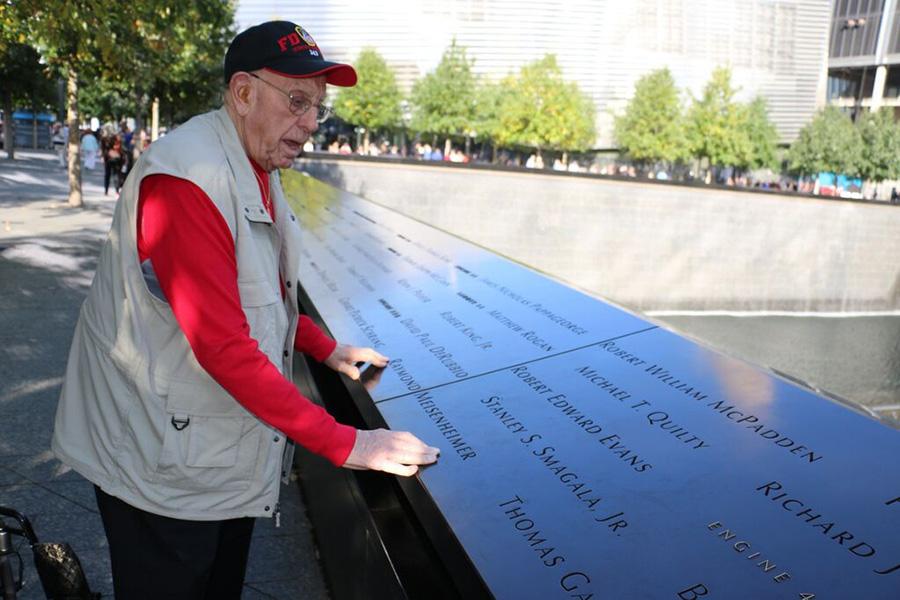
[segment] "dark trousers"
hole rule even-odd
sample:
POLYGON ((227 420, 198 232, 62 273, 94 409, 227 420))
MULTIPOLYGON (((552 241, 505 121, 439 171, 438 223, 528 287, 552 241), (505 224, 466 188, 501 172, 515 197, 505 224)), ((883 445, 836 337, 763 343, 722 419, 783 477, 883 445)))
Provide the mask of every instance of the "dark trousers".
POLYGON ((115 596, 117 600, 157 600, 161 599, 184 600, 217 600, 240 599, 255 518, 245 518, 217 521, 192 521, 169 518, 145 512, 107 494, 95 486, 97 501, 109 544, 115 596))
POLYGON ((105 193, 108 193, 109 186, 112 178, 114 178, 113 184, 116 192, 118 193, 122 185, 124 179, 122 171, 123 162, 123 158, 114 159, 106 158, 104 162, 104 185, 105 193))

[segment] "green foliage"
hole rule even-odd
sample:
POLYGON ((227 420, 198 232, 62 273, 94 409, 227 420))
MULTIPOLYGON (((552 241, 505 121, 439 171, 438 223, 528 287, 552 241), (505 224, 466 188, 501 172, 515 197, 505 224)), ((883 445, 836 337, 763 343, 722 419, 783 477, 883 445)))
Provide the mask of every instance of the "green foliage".
POLYGON ((477 79, 472 70, 473 60, 467 59, 465 47, 457 46, 454 39, 435 70, 416 82, 412 90, 411 99, 413 110, 411 128, 415 131, 453 137, 462 137, 472 131, 475 123, 478 103, 477 88, 477 79))
POLYGON ((401 116, 401 94, 394 74, 383 58, 374 49, 368 48, 361 52, 355 63, 355 68, 358 74, 357 86, 341 89, 334 103, 336 114, 342 119, 352 124, 364 127, 369 131, 375 131, 392 128, 400 124, 401 116))
POLYGON ((107 0, 21 0, 16 5, 18 15, 39 47, 45 60, 53 66, 61 69, 74 68, 77 72, 85 74, 91 69, 95 69, 97 74, 119 71, 126 72, 127 62, 120 49, 119 37, 125 37, 129 17, 133 17, 133 2, 121 3, 107 0))
POLYGON ((80 86, 78 92, 78 105, 85 119, 89 117, 97 117, 102 122, 118 122, 123 118, 137 114, 138 107, 135 96, 133 86, 127 82, 119 82, 100 79, 93 79, 85 85, 80 86))
POLYGON ((219 0, 193 0, 175 3, 161 3, 150 0, 132 0, 125 2, 106 0, 21 0, 16 14, 38 45, 45 60, 63 75, 73 71, 85 89, 79 95, 91 115, 109 117, 125 114, 141 115, 149 98, 157 96, 172 119, 181 119, 213 107, 222 87, 221 64, 227 46, 233 36, 233 5, 219 0))
POLYGON ((791 171, 804 175, 812 175, 822 172, 836 173, 854 176, 859 174, 862 160, 863 146, 859 130, 855 127, 849 117, 833 106, 829 106, 815 116, 813 120, 801 130, 798 137, 789 150, 789 162, 791 171))
POLYGON ((515 107, 518 82, 515 75, 510 74, 498 82, 484 86, 480 98, 480 104, 478 116, 479 130, 484 130, 485 134, 490 136, 498 147, 507 147, 519 144, 520 133, 525 127, 525 123, 519 120, 519 116, 511 111, 515 107))
POLYGON ((0 98, 5 106, 12 105, 42 110, 54 103, 54 87, 45 67, 40 61, 40 56, 34 48, 26 44, 12 43, 6 45, 0 53, 0 98))
POLYGON ((539 149, 570 150, 578 151, 588 149, 596 137, 594 105, 590 98, 581 92, 576 83, 565 81, 555 56, 547 55, 542 59, 523 66, 517 77, 509 76, 499 84, 508 90, 501 98, 496 139, 499 145, 515 145, 539 149))
POLYGON ((675 162, 690 157, 685 128, 683 110, 679 92, 670 71, 665 68, 646 74, 637 81, 634 94, 623 115, 615 118, 614 133, 619 148, 635 160, 655 162, 660 161, 675 162))
POLYGON ((13 41, 8 41, 0 46, 0 106, 3 110, 6 123, 4 130, 4 147, 9 158, 15 158, 15 145, 12 122, 12 115, 16 107, 26 107, 38 112, 52 104, 54 96, 53 82, 47 76, 45 67, 41 64, 38 52, 31 46, 13 41))
POLYGON ((15 43, 23 44, 28 42, 28 38, 25 23, 15 6, 10 0, 0 0, 0 55, 4 54, 8 46, 15 43))
MULTIPOLYGON (((222 86, 211 74, 221 71, 221 61, 232 32, 233 9, 231 3, 218 0, 188 0, 176 3, 163 3, 153 0, 22 0, 12 3, 1 3, 0 23, 12 22, 33 40, 47 63, 67 79, 68 118, 72 126, 81 121, 77 104, 79 84, 91 89, 116 91, 120 103, 100 101, 96 94, 83 94, 95 110, 115 112, 132 97, 134 112, 139 116, 150 95, 159 96, 169 103, 171 115, 207 108, 222 86)), ((80 168, 73 149, 77 134, 73 126, 70 130, 70 205, 80 206, 80 168)))
POLYGON ((858 122, 862 145, 860 168, 860 174, 866 179, 877 182, 894 179, 900 179, 900 123, 895 122, 889 108, 884 108, 875 112, 866 112, 858 122))
POLYGON ((159 98, 163 114, 173 123, 181 122, 194 115, 215 107, 221 100, 220 95, 224 86, 222 64, 227 47, 234 35, 233 24, 233 5, 219 0, 193 0, 189 2, 167 3, 149 2, 142 19, 136 26, 137 34, 144 41, 137 49, 139 56, 137 60, 139 71, 132 78, 133 89, 139 94, 159 98))
POLYGON ((732 86, 730 69, 726 67, 719 67, 714 70, 700 98, 694 100, 688 112, 688 137, 693 156, 708 159, 711 165, 720 166, 739 166, 747 164, 747 158, 752 155, 749 138, 746 134, 745 127, 746 114, 744 108, 734 100, 737 89, 732 86))
POLYGON ((508 87, 499 82, 486 82, 475 89, 475 115, 472 121, 472 129, 475 133, 475 138, 482 141, 492 140, 496 142, 501 134, 500 114, 505 95, 511 93, 508 87))
POLYGON ((752 169, 767 168, 775 170, 779 167, 777 154, 778 132, 774 125, 769 118, 766 100, 761 97, 757 97, 747 105, 742 105, 742 130, 748 141, 746 148, 748 152, 736 165, 742 167, 752 169))

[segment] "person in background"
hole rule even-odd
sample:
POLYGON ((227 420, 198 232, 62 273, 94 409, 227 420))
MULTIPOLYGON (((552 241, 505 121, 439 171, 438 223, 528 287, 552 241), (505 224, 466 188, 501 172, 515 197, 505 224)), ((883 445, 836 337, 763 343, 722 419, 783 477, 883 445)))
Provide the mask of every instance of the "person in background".
POLYGON ((152 144, 131 170, 116 207, 112 225, 75 330, 55 421, 52 450, 63 462, 92 482, 110 551, 115 597, 121 600, 240 599, 255 518, 279 516, 279 482, 290 474, 294 441, 342 468, 379 470, 407 477, 437 460, 438 451, 409 432, 358 429, 342 424, 302 395, 292 380, 293 357, 296 350, 355 380, 360 361, 383 367, 389 359, 370 348, 339 344, 297 310, 302 233, 282 189, 278 169, 289 169, 306 141, 331 112, 323 104, 326 85, 353 86, 358 78, 352 66, 328 61, 306 29, 288 21, 271 21, 248 29, 234 38, 224 58, 224 107, 195 117, 152 144))
POLYGON ((126 121, 121 121, 119 134, 125 154, 126 172, 130 172, 134 163, 134 134, 130 129, 126 121))
MULTIPOLYGON (((132 153, 134 158, 132 162, 136 161, 139 156, 147 149, 151 142, 151 137, 143 126, 137 134, 137 143, 134 144, 134 150, 132 153)), ((165 135, 165 131, 161 131, 159 135, 165 135)))
POLYGON ((81 138, 81 151, 84 168, 88 170, 92 170, 95 168, 99 150, 99 144, 95 135, 90 129, 86 129, 81 138))
POLYGON ((121 139, 116 133, 112 133, 105 137, 103 156, 104 164, 104 195, 108 195, 108 191, 111 178, 114 177, 114 185, 115 193, 118 194, 124 180, 125 162, 124 150, 121 139))
POLYGON ((63 126, 60 122, 54 122, 52 129, 51 140, 53 148, 58 158, 59 165, 62 167, 66 167, 65 154, 65 150, 67 142, 68 128, 63 126))

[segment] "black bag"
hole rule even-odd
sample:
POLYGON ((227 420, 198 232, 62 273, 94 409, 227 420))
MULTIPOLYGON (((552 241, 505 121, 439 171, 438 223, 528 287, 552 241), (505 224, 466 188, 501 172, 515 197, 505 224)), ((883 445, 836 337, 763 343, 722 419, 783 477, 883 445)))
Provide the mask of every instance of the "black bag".
POLYGON ((34 543, 32 547, 36 569, 46 596, 52 600, 94 600, 100 598, 100 594, 91 592, 79 560, 68 543, 34 543))
POLYGON ((5 526, 0 518, 0 526, 8 532, 25 538, 29 543, 33 553, 35 566, 46 597, 50 600, 100 600, 101 594, 91 592, 79 560, 68 543, 40 543, 27 517, 12 509, 0 507, 0 517, 5 516, 17 521, 18 527, 5 526))

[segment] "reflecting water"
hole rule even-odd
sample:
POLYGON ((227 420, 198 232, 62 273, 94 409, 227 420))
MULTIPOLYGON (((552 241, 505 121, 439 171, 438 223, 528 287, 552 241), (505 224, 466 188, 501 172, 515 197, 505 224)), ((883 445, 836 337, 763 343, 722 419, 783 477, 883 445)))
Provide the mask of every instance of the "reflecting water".
POLYGON ((896 426, 900 428, 900 316, 850 316, 836 317, 759 315, 755 316, 689 315, 656 314, 650 313, 652 317, 678 331, 732 355, 757 364, 764 365, 803 381, 814 388, 832 393, 869 408, 896 426))

